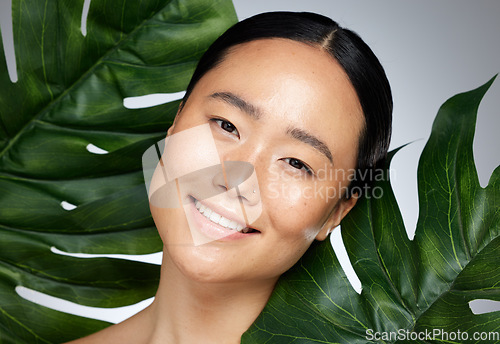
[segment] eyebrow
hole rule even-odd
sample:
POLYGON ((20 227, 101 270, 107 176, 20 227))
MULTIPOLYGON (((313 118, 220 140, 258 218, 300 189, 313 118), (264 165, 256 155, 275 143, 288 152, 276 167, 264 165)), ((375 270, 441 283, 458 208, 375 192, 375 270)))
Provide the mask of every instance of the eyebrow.
MULTIPOLYGON (((255 119, 261 119, 262 112, 258 108, 244 100, 240 97, 230 92, 215 92, 208 97, 210 98, 220 100, 239 109, 255 119)), ((311 146, 326 156, 333 165, 333 158, 331 152, 325 143, 313 135, 299 128, 293 127, 289 127, 286 132, 287 135, 311 146)))
POLYGON ((216 92, 208 96, 211 98, 221 100, 231 105, 236 107, 242 111, 246 113, 255 119, 259 119, 261 116, 261 111, 253 105, 247 102, 240 97, 230 92, 216 92))
POLYGON ((331 152, 325 143, 313 135, 312 135, 301 129, 297 128, 287 128, 287 134, 292 137, 311 146, 325 155, 333 165, 333 158, 331 152))

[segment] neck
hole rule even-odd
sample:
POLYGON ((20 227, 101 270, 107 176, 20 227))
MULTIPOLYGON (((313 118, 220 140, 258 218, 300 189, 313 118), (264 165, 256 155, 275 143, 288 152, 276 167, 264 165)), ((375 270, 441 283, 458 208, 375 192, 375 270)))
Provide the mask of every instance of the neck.
POLYGON ((154 302, 150 307, 150 311, 153 327, 150 343, 162 342, 179 343, 210 343, 225 344, 240 343, 241 336, 250 326, 265 306, 273 290, 276 280, 255 281, 241 281, 222 283, 207 282, 190 279, 183 274, 164 251, 160 283, 154 302))

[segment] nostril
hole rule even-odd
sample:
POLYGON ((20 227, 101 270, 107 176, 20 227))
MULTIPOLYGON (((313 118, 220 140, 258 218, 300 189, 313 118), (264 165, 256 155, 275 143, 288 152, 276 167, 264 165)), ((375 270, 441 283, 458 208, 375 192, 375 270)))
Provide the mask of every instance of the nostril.
POLYGON ((228 191, 228 187, 226 185, 220 184, 219 183, 218 188, 222 191, 220 192, 224 192, 228 191))
POLYGON ((236 192, 239 199, 241 200, 250 201, 251 195, 245 195, 243 192, 243 195, 239 187, 235 187, 236 192))

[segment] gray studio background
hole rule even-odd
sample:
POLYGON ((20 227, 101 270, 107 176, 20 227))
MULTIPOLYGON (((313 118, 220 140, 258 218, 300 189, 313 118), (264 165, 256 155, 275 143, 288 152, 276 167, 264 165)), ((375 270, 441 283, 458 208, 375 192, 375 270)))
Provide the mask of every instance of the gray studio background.
MULTIPOLYGON (((394 122, 391 148, 395 148, 410 142, 414 142, 397 154, 393 162, 391 172, 392 181, 410 238, 413 237, 418 214, 416 174, 418 158, 429 135, 434 117, 440 105, 452 95, 478 87, 500 72, 500 1, 430 0, 408 1, 386 0, 343 1, 331 0, 233 0, 239 19, 243 19, 260 12, 282 10, 315 12, 331 17, 342 25, 355 31, 368 43, 382 62, 392 86, 394 101, 394 122)), ((481 185, 485 186, 493 170, 500 162, 499 114, 500 100, 500 80, 498 78, 486 95, 479 110, 474 149, 475 158, 481 185)), ((113 311, 80 308, 60 302, 62 309, 69 309, 81 315, 89 314, 98 318, 116 322, 144 307, 150 300, 135 307, 113 311)), ((7 17, 5 9, 9 0, 0 0, 0 20, 5 21, 7 17)), ((483 311, 499 309, 498 303, 481 304, 483 311)), ((56 301, 49 299, 48 306, 56 305, 56 301)))

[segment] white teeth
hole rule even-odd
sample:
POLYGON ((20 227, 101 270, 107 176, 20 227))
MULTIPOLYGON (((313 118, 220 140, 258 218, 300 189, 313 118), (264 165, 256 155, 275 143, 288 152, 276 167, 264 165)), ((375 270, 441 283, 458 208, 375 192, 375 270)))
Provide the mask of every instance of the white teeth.
POLYGON ((230 220, 213 211, 213 210, 207 207, 197 200, 195 200, 195 206, 199 211, 202 214, 211 221, 231 230, 236 230, 244 233, 248 232, 248 228, 244 227, 235 221, 230 220))
MULTIPOLYGON (((222 217, 221 218, 219 222, 220 225, 224 227, 229 227, 230 221, 229 219, 222 217)), ((213 221, 212 218, 211 220, 213 221)))
POLYGON ((221 221, 222 216, 214 212, 212 212, 209 219, 213 222, 215 223, 219 223, 220 219, 221 221))
POLYGON ((210 218, 210 217, 213 211, 209 208, 207 206, 203 213, 209 220, 210 218))

